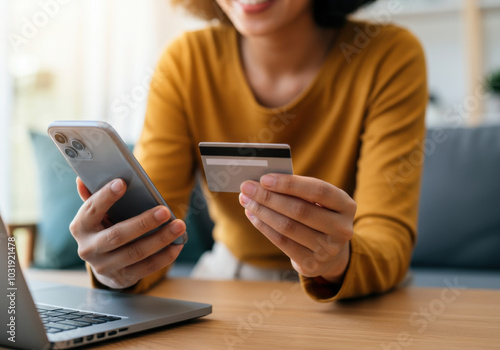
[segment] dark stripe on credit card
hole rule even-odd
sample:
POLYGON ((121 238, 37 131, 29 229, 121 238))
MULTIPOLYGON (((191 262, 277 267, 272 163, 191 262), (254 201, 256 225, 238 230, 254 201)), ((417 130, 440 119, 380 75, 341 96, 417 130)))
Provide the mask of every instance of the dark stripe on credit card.
POLYGON ((200 151, 202 156, 211 156, 252 157, 282 158, 291 158, 290 149, 276 148, 265 148, 231 147, 210 147, 200 146, 200 151))

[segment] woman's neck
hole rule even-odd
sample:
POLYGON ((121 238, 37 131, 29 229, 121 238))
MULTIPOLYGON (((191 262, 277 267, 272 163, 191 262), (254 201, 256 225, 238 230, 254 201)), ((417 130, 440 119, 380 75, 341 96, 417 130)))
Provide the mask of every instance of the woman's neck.
POLYGON ((242 63, 246 78, 255 98, 261 105, 272 108, 283 107, 289 104, 303 91, 310 85, 319 72, 321 66, 327 55, 336 35, 334 30, 321 29, 316 26, 311 14, 295 21, 290 25, 268 35, 249 37, 241 37, 240 44, 242 63))
POLYGON ((335 33, 334 30, 320 28, 315 25, 312 15, 308 14, 308 16, 303 16, 289 25, 277 31, 266 35, 251 37, 241 37, 240 42, 240 47, 243 64, 248 73, 257 70, 268 77, 277 77, 285 75, 294 74, 307 70, 318 68, 324 60, 327 53, 330 47, 335 33))

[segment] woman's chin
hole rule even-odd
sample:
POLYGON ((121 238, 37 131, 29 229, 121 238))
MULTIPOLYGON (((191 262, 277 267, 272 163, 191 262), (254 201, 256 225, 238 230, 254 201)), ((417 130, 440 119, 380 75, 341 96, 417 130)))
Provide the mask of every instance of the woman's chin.
POLYGON ((240 34, 244 36, 253 37, 265 36, 270 34, 276 31, 276 23, 270 22, 272 23, 264 23, 255 21, 251 23, 246 22, 248 21, 243 22, 237 21, 233 21, 234 25, 240 34))

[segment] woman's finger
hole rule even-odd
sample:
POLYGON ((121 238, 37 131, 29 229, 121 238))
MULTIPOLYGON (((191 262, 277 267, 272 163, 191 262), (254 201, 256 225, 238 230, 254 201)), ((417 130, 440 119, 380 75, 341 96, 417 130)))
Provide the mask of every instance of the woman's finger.
POLYGON ((275 231, 288 238, 313 251, 317 245, 325 239, 325 234, 315 230, 303 224, 266 206, 248 198, 244 195, 240 193, 240 203, 246 210, 275 231))
MULTIPOLYGON (((241 186, 240 203, 244 206, 245 201, 255 206, 252 202, 256 202, 277 212, 285 216, 303 224, 317 231, 325 233, 334 232, 339 229, 339 225, 343 222, 342 215, 329 209, 310 202, 304 199, 271 191, 263 188, 259 183, 252 181, 246 181, 241 186)), ((286 221, 282 224, 292 224, 286 221)), ((256 214, 255 209, 250 211, 256 214)))
POLYGON ((102 188, 87 199, 82 205, 75 218, 74 222, 78 224, 79 223, 85 232, 92 232, 94 227, 100 227, 103 221, 106 217, 109 210, 126 192, 126 185, 124 181, 120 179, 115 179, 107 184, 102 188))
POLYGON ((150 234, 120 247, 113 251, 100 254, 100 257, 105 257, 105 261, 99 258, 95 265, 99 267, 97 272, 103 275, 109 275, 112 273, 111 269, 119 270, 135 264, 147 259, 159 251, 165 249, 177 238, 185 231, 185 224, 180 219, 173 222, 150 234))
POLYGON ((356 205, 353 199, 344 191, 324 181, 315 178, 295 175, 281 174, 274 173, 262 176, 260 180, 262 187, 271 191, 280 193, 304 199, 312 203, 317 203, 331 210, 343 213, 353 214, 356 210, 356 205))
MULTIPOLYGON (((95 249, 99 255, 117 249, 147 233, 159 227, 170 219, 171 214, 167 207, 163 206, 158 206, 134 217, 115 224, 99 233, 95 244, 95 249)), ((184 223, 180 220, 176 220, 175 227, 184 223)), ((166 227, 173 227, 170 223, 166 227)), ((186 229, 184 224, 184 228, 182 232, 186 229)))
POLYGON ((77 190, 79 195, 82 200, 82 201, 86 201, 92 194, 90 192, 84 184, 82 180, 78 177, 76 178, 77 190))

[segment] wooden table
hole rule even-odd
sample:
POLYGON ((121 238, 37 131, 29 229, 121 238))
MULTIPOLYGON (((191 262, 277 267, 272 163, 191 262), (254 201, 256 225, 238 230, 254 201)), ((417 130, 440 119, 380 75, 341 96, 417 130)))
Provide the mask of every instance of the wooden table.
MULTIPOLYGON (((450 287, 438 289, 408 287, 380 296, 351 301, 322 304, 312 301, 302 290, 299 284, 279 282, 206 281, 183 279, 170 279, 162 282, 150 291, 148 295, 176 298, 213 304, 213 313, 200 319, 131 336, 97 345, 97 349, 344 349, 500 349, 500 290, 476 290, 457 288, 453 285, 456 281, 449 281, 450 287)), ((31 270, 26 273, 29 278, 88 287, 89 281, 84 271, 41 271, 31 270)))

